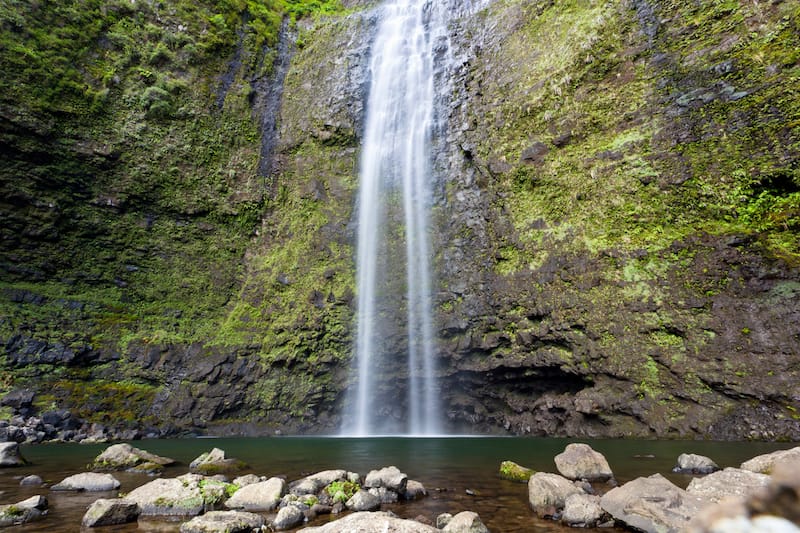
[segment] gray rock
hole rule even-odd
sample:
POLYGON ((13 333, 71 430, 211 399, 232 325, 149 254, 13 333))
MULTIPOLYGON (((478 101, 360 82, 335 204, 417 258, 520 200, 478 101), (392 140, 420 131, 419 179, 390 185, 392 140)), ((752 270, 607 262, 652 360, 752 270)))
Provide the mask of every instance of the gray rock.
POLYGON ((381 503, 396 503, 399 499, 399 495, 395 492, 382 487, 378 488, 374 488, 368 489, 369 493, 379 498, 381 503))
POLYGON ((557 474, 539 472, 530 477, 528 484, 529 502, 534 512, 540 517, 551 517, 557 515, 564 507, 567 497, 574 494, 584 494, 583 490, 577 487, 567 479, 557 474))
POLYGON ((673 468, 673 472, 687 474, 708 474, 720 470, 720 467, 712 460, 705 456, 693 454, 681 454, 678 458, 676 466, 673 468))
POLYGON ((422 483, 414 480, 408 480, 406 485, 406 489, 404 495, 403 495, 406 500, 415 500, 420 499, 427 496, 427 491, 422 483))
POLYGON ((595 495, 583 494, 572 494, 565 501, 564 509, 561 517, 561 521, 572 527, 583 527, 594 528, 600 523, 604 521, 606 514, 600 506, 600 497, 595 495))
POLYGON ((102 473, 87 472, 73 475, 66 478, 57 484, 52 486, 50 490, 57 491, 76 491, 99 492, 117 490, 120 486, 120 482, 110 474, 102 473))
POLYGON ((602 497, 600 503, 601 507, 615 519, 633 528, 650 533, 675 533, 685 530, 691 518, 697 514, 708 503, 701 499, 679 488, 659 474, 644 478, 639 478, 611 490, 602 497))
POLYGON ((182 524, 180 527, 180 533, 249 533, 255 530, 260 530, 265 523, 264 518, 257 514, 238 511, 212 511, 200 516, 195 517, 189 521, 182 524))
POLYGON ((343 481, 347 480, 348 473, 344 470, 327 470, 312 475, 290 484, 289 489, 291 493, 296 495, 311 494, 316 494, 321 490, 335 481, 343 481))
POLYGON ((392 533, 441 533, 439 530, 416 521, 401 519, 388 512, 357 512, 343 518, 318 527, 305 528, 299 531, 306 533, 336 533, 369 532, 392 533))
POLYGON ((306 519, 303 510, 296 505, 291 504, 282 508, 278 511, 277 515, 273 521, 273 527, 277 530, 283 530, 293 528, 301 524, 306 519))
POLYGON ((768 485, 770 481, 770 476, 734 468, 725 469, 700 478, 693 479, 685 491, 689 493, 710 501, 717 502, 728 496, 747 496, 768 485))
POLYGON ((4 442, 0 444, 0 466, 6 467, 9 466, 19 466, 26 465, 27 461, 21 456, 19 449, 19 444, 16 442, 4 442))
POLYGON ((34 496, 15 504, 7 505, 0 505, 0 527, 6 527, 23 524, 43 517, 47 512, 48 503, 45 497, 41 496, 34 496))
POLYGON ((187 474, 178 478, 162 479, 156 479, 131 491, 125 498, 137 503, 141 510, 141 516, 194 516, 202 513, 205 509, 205 500, 199 483, 205 478, 195 474, 187 474))
POLYGON ((233 484, 234 484, 240 487, 244 487, 251 484, 258 483, 265 480, 258 476, 253 474, 249 474, 242 476, 238 477, 233 480, 233 484))
POLYGON ((136 521, 140 513, 139 507, 137 503, 129 500, 121 499, 99 499, 92 503, 84 515, 81 524, 86 527, 95 527, 122 524, 136 521))
POLYGON ((393 465, 379 470, 373 470, 367 475, 364 483, 364 487, 369 488, 378 488, 382 487, 398 493, 404 493, 407 483, 408 477, 393 465))
POLYGON ((453 515, 449 513, 443 513, 438 515, 436 519, 436 525, 437 529, 444 529, 447 525, 452 519, 453 515))
POLYGON ((778 464, 800 461, 800 446, 786 450, 782 450, 758 456, 742 463, 740 469, 765 474, 771 474, 778 464))
POLYGON ((280 478, 273 477, 266 481, 248 484, 238 490, 225 502, 225 506, 231 509, 235 509, 239 508, 249 511, 271 511, 276 509, 282 498, 286 493, 286 481, 280 478))
POLYGON ((20 486, 40 486, 44 483, 41 477, 37 475, 30 475, 24 477, 20 482, 20 486))
POLYGON ((190 463, 190 470, 196 472, 207 475, 217 474, 223 472, 228 472, 240 470, 247 466, 240 460, 233 458, 226 458, 225 452, 218 448, 214 448, 210 451, 202 454, 190 463))
POLYGON ((133 469, 140 466, 149 464, 154 465, 147 470, 158 470, 158 467, 162 467, 174 464, 176 461, 170 458, 162 457, 140 449, 133 447, 130 444, 122 443, 110 446, 94 459, 92 465, 92 469, 99 470, 122 470, 133 469))
POLYGON ((483 523, 477 513, 469 511, 464 511, 453 516, 442 530, 443 532, 452 533, 489 533, 488 529, 483 523))
POLYGON ((573 443, 566 446, 565 451, 554 458, 555 463, 558 470, 564 477, 574 480, 579 480, 584 479, 588 481, 606 481, 613 478, 613 473, 607 461, 603 455, 592 449, 589 445, 581 443, 573 443))
POLYGON ((345 504, 348 509, 355 511, 374 511, 380 508, 381 502, 381 498, 378 496, 364 490, 359 490, 345 504))

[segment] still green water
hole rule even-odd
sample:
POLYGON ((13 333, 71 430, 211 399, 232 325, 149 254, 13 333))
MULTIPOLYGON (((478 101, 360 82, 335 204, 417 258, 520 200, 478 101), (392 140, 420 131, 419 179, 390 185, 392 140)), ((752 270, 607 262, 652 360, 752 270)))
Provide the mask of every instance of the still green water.
MULTIPOLYGON (((692 477, 670 473, 680 453, 696 453, 709 456, 722 467, 735 466, 754 456, 795 446, 787 443, 506 438, 491 437, 411 438, 334 438, 276 437, 272 438, 236 438, 133 441, 134 446, 178 460, 181 464, 166 470, 164 477, 175 477, 188 471, 188 463, 202 453, 216 446, 251 465, 247 471, 260 475, 285 477, 289 482, 325 469, 345 469, 365 475, 372 469, 393 465, 425 485, 431 495, 420 501, 384 506, 402 517, 413 518, 421 515, 432 520, 441 512, 455 513, 465 510, 477 511, 492 532, 554 532, 575 531, 552 522, 535 518, 527 505, 527 485, 501 480, 496 474, 502 460, 511 460, 539 471, 556 472, 553 458, 570 442, 585 442, 605 455, 620 483, 642 476, 661 473, 680 486, 686 486, 692 477)), ((22 453, 33 465, 16 469, 0 469, 0 503, 14 503, 35 494, 43 494, 50 500, 51 509, 47 519, 18 528, 23 531, 80 532, 80 520, 87 506, 98 497, 116 497, 115 493, 86 494, 51 492, 46 488, 23 488, 19 486, 19 476, 37 473, 49 483, 55 483, 67 476, 82 471, 107 445, 50 444, 22 447, 22 453)), ((179 523, 141 521, 133 524, 103 528, 107 532, 178 532, 179 523)), ((121 491, 127 492, 153 479, 141 474, 115 473, 122 484, 121 491)), ((317 526, 335 517, 324 516, 311 523, 317 526)))

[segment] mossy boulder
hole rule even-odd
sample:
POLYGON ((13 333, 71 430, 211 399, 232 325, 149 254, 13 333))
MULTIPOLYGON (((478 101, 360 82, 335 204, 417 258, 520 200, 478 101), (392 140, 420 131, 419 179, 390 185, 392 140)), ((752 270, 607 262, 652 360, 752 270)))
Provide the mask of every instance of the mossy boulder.
POLYGON ((503 461, 500 465, 499 471, 500 477, 511 481, 522 482, 524 483, 528 481, 531 476, 536 473, 532 469, 522 466, 512 461, 503 461))

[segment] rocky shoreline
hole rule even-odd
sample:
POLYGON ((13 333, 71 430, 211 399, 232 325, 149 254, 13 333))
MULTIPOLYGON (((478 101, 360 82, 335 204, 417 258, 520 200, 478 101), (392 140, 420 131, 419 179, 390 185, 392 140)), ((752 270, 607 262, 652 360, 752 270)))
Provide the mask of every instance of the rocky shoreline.
MULTIPOLYGON (((406 519, 393 515, 392 509, 429 496, 425 486, 391 465, 369 471, 366 475, 341 469, 325 470, 294 480, 242 472, 250 470, 247 464, 216 448, 200 455, 188 465, 190 471, 176 477, 162 477, 165 467, 175 466, 175 461, 125 444, 114 444, 105 449, 84 471, 48 486, 37 476, 21 477, 20 486, 41 487, 41 494, 0 507, 0 528, 48 518, 48 492, 97 494, 82 519, 82 527, 89 528, 147 520, 179 522, 181 533, 277 531, 293 530, 323 533, 353 531, 484 533, 489 531, 479 515, 469 510, 406 519), (121 485, 114 473, 122 471, 149 475, 154 478, 127 493, 118 492, 121 485), (318 526, 320 516, 329 516, 330 522, 318 526)), ((676 486, 659 473, 618 484, 606 458, 586 444, 572 443, 554 458, 555 472, 537 472, 506 460, 499 466, 498 477, 526 485, 530 515, 574 528, 622 527, 637 531, 710 533, 734 531, 763 531, 800 532, 800 447, 755 457, 734 468, 721 468, 710 458, 692 454, 679 455, 673 471, 694 475, 686 490, 676 486)), ((15 442, 0 443, 0 466, 20 468, 27 464, 15 442)))

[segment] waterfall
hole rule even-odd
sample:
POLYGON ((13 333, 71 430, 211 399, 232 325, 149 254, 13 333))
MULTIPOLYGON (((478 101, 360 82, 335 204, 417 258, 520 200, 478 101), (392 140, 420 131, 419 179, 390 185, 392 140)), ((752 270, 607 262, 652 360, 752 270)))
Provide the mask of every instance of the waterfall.
POLYGON ((384 7, 372 51, 370 86, 360 168, 360 187, 358 200, 357 305, 357 337, 355 345, 357 384, 351 398, 353 420, 346 422, 343 430, 345 434, 366 435, 389 433, 429 435, 442 433, 432 309, 432 288, 430 226, 433 133, 436 119, 434 78, 437 52, 447 36, 448 2, 425 0, 394 0, 384 7), (400 321, 405 322, 404 337, 407 354, 404 365, 399 365, 388 331, 400 321), (405 375, 405 390, 379 390, 393 367, 405 375), (405 317, 396 311, 405 306, 405 317), (394 419, 386 414, 394 412, 394 419))

